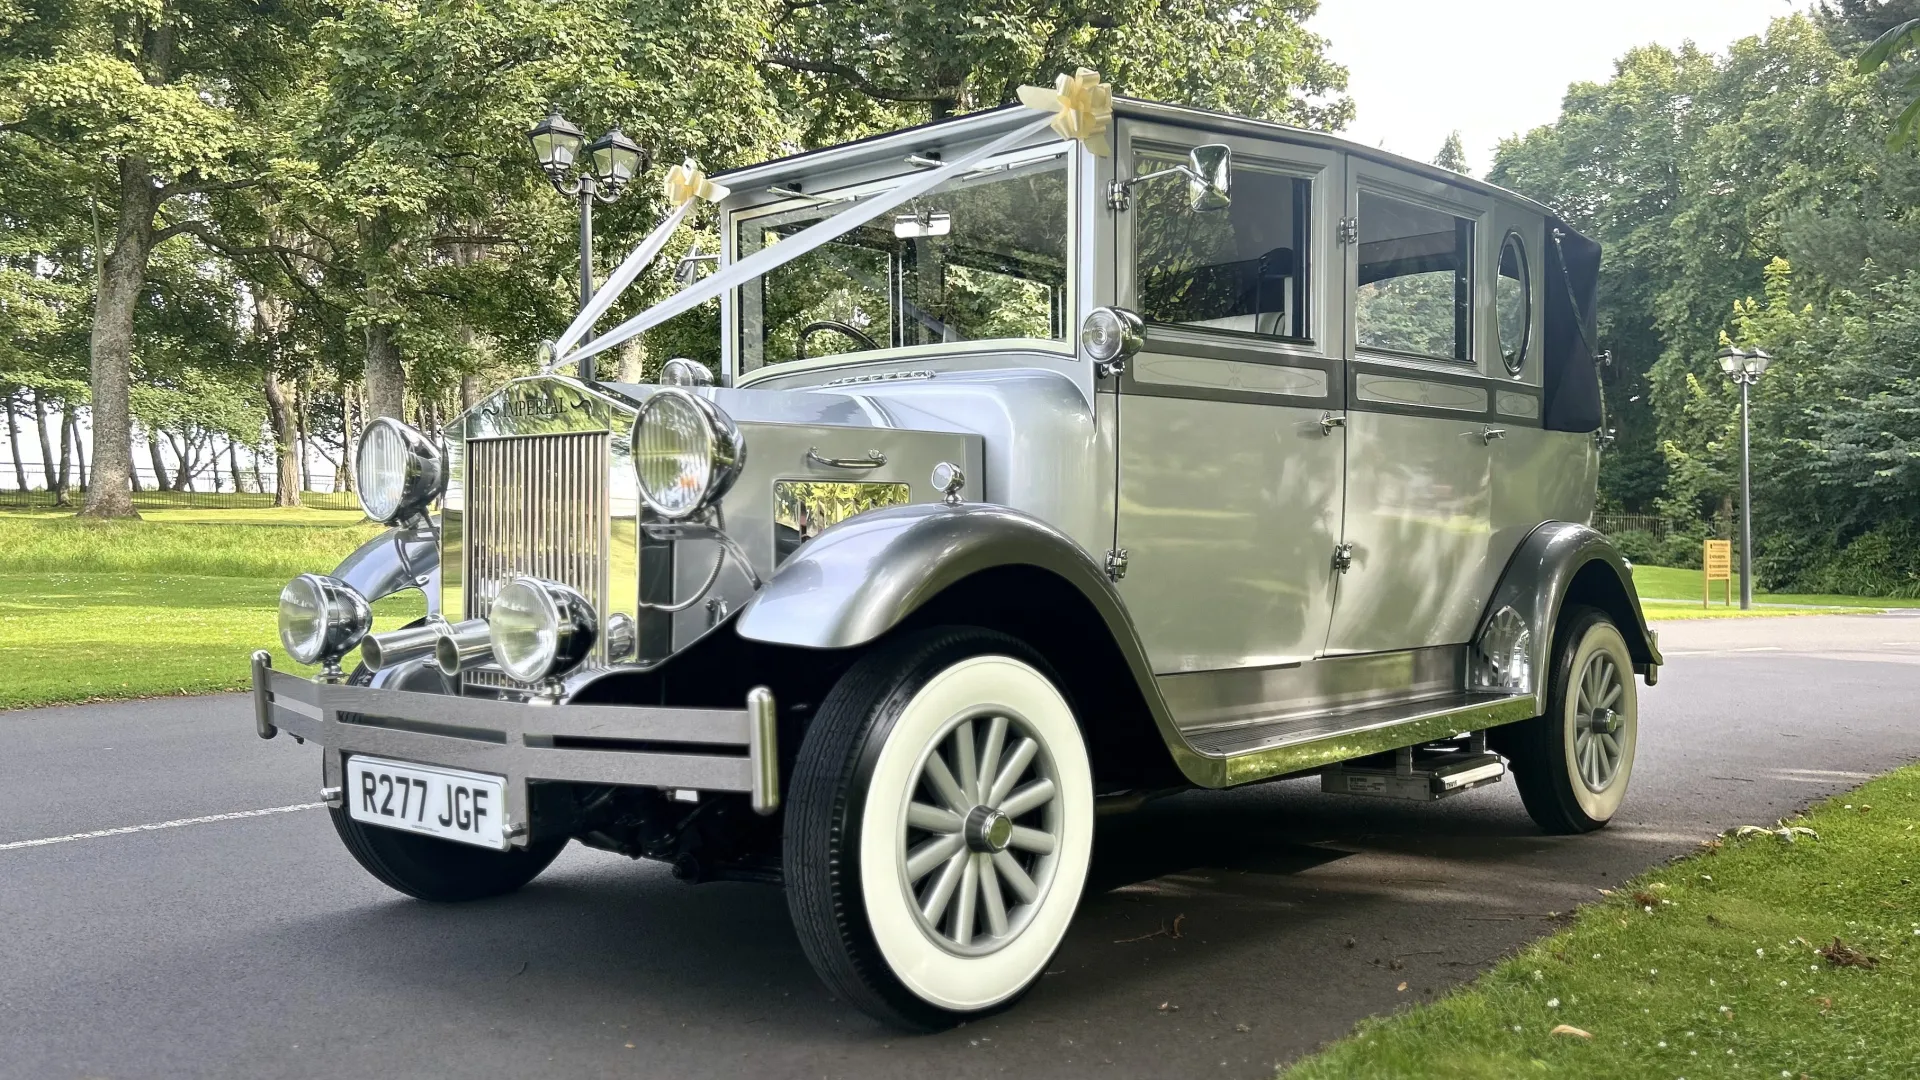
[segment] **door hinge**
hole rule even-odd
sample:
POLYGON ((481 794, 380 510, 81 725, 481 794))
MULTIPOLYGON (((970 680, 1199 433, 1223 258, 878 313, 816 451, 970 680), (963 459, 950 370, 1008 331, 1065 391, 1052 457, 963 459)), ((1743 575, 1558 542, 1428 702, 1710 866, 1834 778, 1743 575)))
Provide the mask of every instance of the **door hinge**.
POLYGON ((1350 542, 1341 542, 1334 547, 1332 558, 1332 567, 1336 572, 1345 573, 1351 569, 1353 562, 1354 544, 1350 542))
POLYGON ((1125 577, 1128 564, 1128 550, 1124 548, 1117 548, 1109 550, 1106 554, 1105 563, 1106 574, 1111 580, 1116 582, 1125 577))
POLYGON ((1124 181, 1116 179, 1108 182, 1107 203, 1110 210, 1117 212, 1123 212, 1129 209, 1130 203, 1130 186, 1124 181))
POLYGON ((1340 219, 1337 230, 1337 241, 1341 244, 1352 244, 1357 242, 1359 237, 1359 223, 1357 218, 1348 217, 1340 219))

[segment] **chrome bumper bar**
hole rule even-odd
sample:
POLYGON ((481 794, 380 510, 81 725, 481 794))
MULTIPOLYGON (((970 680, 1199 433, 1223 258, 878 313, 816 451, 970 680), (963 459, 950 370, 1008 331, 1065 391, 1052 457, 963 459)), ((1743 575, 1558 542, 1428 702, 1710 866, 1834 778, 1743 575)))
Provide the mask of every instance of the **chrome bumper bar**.
POLYGON ((505 776, 508 836, 518 846, 528 840, 528 781, 551 781, 747 793, 756 813, 774 814, 780 801, 776 713, 771 691, 754 687, 741 710, 521 702, 317 682, 272 668, 270 653, 257 650, 251 660, 257 733, 268 740, 280 731, 324 746, 324 787, 331 793, 341 789, 345 755, 364 754, 505 776))

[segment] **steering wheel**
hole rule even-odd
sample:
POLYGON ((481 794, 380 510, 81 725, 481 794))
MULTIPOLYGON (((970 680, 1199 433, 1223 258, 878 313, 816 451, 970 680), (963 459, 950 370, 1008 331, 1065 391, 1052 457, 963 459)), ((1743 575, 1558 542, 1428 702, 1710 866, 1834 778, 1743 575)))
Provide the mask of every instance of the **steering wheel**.
POLYGON ((807 359, 806 346, 807 338, 813 333, 823 330, 831 330, 863 345, 869 350, 878 349, 877 342, 859 329, 847 323, 835 320, 816 320, 802 327, 796 340, 796 359, 807 359))

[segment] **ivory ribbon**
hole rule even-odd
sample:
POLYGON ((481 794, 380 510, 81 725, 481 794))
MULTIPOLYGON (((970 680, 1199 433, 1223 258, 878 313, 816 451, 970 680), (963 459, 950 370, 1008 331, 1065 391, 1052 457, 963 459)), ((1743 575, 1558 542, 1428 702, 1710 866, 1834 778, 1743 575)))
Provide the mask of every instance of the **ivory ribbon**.
POLYGON ((1022 104, 1030 108, 1056 112, 1050 124, 1061 137, 1082 141, 1096 156, 1109 157, 1111 148, 1106 135, 1112 120, 1112 92, 1110 86, 1101 82, 1099 74, 1091 69, 1079 68, 1074 75, 1060 74, 1053 89, 1025 84, 1016 91, 1022 104))
POLYGON ((708 179, 691 157, 669 170, 663 184, 664 193, 673 207, 613 273, 555 342, 553 352, 555 357, 562 357, 582 338, 628 286, 652 263, 675 230, 683 223, 699 200, 718 202, 730 193, 727 188, 708 179))
MULTIPOLYGON (((1017 91, 1023 105, 1053 114, 1016 129, 937 168, 925 171, 892 188, 875 194, 822 221, 734 263, 693 286, 670 296, 591 342, 569 350, 579 339, 580 318, 556 346, 554 366, 570 364, 613 348, 659 324, 824 245, 1051 127, 1063 137, 1083 141, 1093 153, 1104 156, 1112 152, 1105 133, 1111 125, 1112 91, 1092 70, 1082 68, 1071 76, 1060 74, 1054 88, 1023 86, 1017 91)), ((718 190, 714 198, 724 198, 727 192, 691 168, 680 168, 668 173, 669 198, 687 189, 703 197, 702 184, 718 190)), ((624 276, 626 263, 589 306, 595 317, 611 303, 616 279, 622 289, 639 271, 624 276)), ((638 249, 627 261, 633 263, 642 252, 638 249)), ((665 221, 656 233, 670 230, 665 221)))

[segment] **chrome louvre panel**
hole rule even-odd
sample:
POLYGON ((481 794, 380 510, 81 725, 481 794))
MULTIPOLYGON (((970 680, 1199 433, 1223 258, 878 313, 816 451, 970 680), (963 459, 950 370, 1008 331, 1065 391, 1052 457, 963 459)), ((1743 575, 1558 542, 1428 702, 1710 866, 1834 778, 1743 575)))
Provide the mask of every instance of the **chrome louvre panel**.
POLYGON ((512 575, 525 574, 563 583, 581 592, 601 614, 607 612, 611 537, 609 486, 610 435, 606 430, 470 439, 465 446, 463 543, 464 618, 485 618, 499 589, 512 575))

